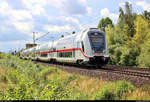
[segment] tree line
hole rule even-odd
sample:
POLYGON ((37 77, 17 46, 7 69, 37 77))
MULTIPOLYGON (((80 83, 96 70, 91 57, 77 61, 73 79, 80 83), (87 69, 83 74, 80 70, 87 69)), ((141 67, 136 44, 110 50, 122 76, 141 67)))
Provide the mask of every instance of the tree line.
POLYGON ((150 12, 146 11, 145 11, 141 14, 134 13, 132 9, 132 5, 127 2, 125 2, 125 6, 124 9, 120 7, 119 10, 119 17, 117 22, 118 23, 114 25, 109 17, 103 18, 99 21, 98 28, 99 28, 107 33, 106 34, 108 45, 109 50, 110 58, 109 64, 116 65, 131 66, 146 67, 150 68, 150 12))

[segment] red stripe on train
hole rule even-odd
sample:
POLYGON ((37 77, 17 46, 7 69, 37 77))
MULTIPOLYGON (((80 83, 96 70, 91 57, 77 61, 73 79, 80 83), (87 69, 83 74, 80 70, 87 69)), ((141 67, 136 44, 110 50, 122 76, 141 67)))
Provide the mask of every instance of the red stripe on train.
POLYGON ((74 51, 80 50, 83 56, 87 58, 89 58, 89 57, 85 55, 81 48, 77 49, 77 48, 73 49, 66 49, 62 50, 52 51, 40 52, 40 54, 49 53, 62 52, 66 52, 75 50, 74 51))

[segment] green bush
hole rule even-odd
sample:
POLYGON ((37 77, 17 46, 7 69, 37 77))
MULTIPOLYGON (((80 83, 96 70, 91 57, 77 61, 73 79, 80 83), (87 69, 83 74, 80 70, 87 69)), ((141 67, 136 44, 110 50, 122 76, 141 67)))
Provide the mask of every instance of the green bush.
POLYGON ((99 92, 94 95, 94 100, 113 100, 115 98, 115 94, 114 91, 113 93, 114 89, 112 89, 112 85, 106 85, 106 86, 102 88, 99 92))
MULTIPOLYGON (((81 100, 85 100, 89 97, 87 93, 85 92, 80 92, 75 88, 69 88, 67 87, 68 83, 69 83, 77 78, 77 76, 75 75, 69 75, 63 82, 60 76, 60 71, 57 69, 53 67, 46 67, 41 65, 37 65, 30 61, 25 61, 18 58, 14 56, 10 56, 3 59, 2 64, 6 70, 4 74, 6 76, 1 76, 2 81, 6 80, 9 85, 9 87, 5 90, 7 91, 0 91, 0 99, 5 100, 53 100, 68 100, 72 99, 81 100), (55 73, 50 79, 45 77, 49 74, 53 73, 51 72, 55 73)), ((128 92, 129 90, 133 92, 134 88, 130 83, 122 81, 118 81, 120 82, 115 82, 111 84, 109 84, 105 86, 99 91, 95 93, 93 99, 120 99, 123 94, 128 92)))
POLYGON ((1 76, 1 79, 2 81, 7 80, 9 85, 5 92, 1 91, 0 98, 0 99, 5 100, 24 100, 29 99, 27 100, 36 99, 34 100, 43 99, 58 100, 65 99, 69 99, 67 98, 71 96, 71 89, 66 89, 68 88, 64 87, 69 81, 73 80, 74 76, 73 77, 69 77, 67 81, 64 83, 60 83, 61 81, 60 77, 58 77, 59 71, 57 71, 57 69, 53 67, 46 67, 41 65, 37 65, 30 61, 28 61, 20 60, 18 57, 14 56, 7 56, 7 57, 2 59, 2 64, 4 67, 7 73, 5 73, 5 76, 1 76), (54 78, 49 79, 51 80, 44 78, 49 74, 53 72, 57 73, 56 74, 56 76, 54 76, 54 78), (15 86, 11 86, 11 84, 15 84, 15 86))
POLYGON ((3 74, 0 76, 0 81, 5 82, 5 83, 8 82, 7 75, 3 74))
POLYGON ((136 66, 137 64, 137 57, 139 56, 140 52, 141 51, 137 48, 129 48, 125 46, 122 46, 118 44, 114 45, 111 45, 109 48, 110 59, 109 64, 116 65, 131 66, 136 66))
POLYGON ((64 85, 64 86, 68 86, 66 85, 77 78, 76 77, 75 75, 71 75, 65 80, 64 85))
POLYGON ((93 99, 98 100, 111 100, 118 99, 116 100, 121 99, 121 97, 124 93, 128 93, 130 90, 131 92, 134 91, 135 88, 134 87, 131 83, 123 81, 118 81, 116 82, 115 82, 111 84, 109 84, 105 86, 99 91, 94 95, 93 99))
POLYGON ((109 64, 118 65, 119 65, 120 57, 122 53, 121 47, 122 48, 120 45, 116 44, 117 45, 113 45, 109 47, 109 49, 110 59, 109 64))
POLYGON ((33 82, 25 82, 27 83, 23 82, 18 83, 20 84, 16 84, 18 85, 14 87, 14 85, 12 88, 12 86, 8 88, 7 89, 5 93, 3 95, 3 100, 28 100, 35 99, 33 98, 37 95, 36 90, 38 90, 34 87, 33 86, 33 82))
POLYGON ((68 99, 70 96, 70 89, 65 88, 62 84, 61 86, 61 83, 58 82, 60 81, 54 80, 52 81, 50 81, 47 85, 46 84, 44 88, 40 93, 40 95, 38 99, 43 100, 61 100, 68 99))
POLYGON ((148 53, 143 53, 138 57, 138 61, 139 67, 150 68, 150 52, 146 52, 148 53))
POLYGON ((3 59, 9 56, 10 56, 10 55, 2 53, 0 53, 0 59, 3 59))
POLYGON ((42 78, 43 76, 45 80, 46 78, 46 76, 51 73, 56 72, 57 72, 57 69, 53 67, 49 68, 42 68, 44 69, 40 71, 40 75, 42 78))
POLYGON ((137 56, 139 56, 139 49, 137 48, 130 48, 124 47, 120 50, 122 50, 122 54, 120 58, 120 65, 129 66, 133 66, 137 65, 137 61, 136 63, 137 60, 137 56))
POLYGON ((138 65, 141 67, 145 67, 148 68, 146 67, 150 68, 150 40, 146 41, 142 46, 142 47, 140 55, 137 60, 138 61, 138 65))

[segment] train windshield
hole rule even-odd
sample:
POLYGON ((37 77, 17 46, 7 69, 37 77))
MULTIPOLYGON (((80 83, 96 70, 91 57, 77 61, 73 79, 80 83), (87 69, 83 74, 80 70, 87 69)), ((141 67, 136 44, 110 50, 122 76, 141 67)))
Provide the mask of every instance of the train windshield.
POLYGON ((103 52, 103 51, 105 48, 105 38, 103 33, 99 32, 88 32, 89 39, 93 50, 94 50, 95 53, 99 53, 103 52))

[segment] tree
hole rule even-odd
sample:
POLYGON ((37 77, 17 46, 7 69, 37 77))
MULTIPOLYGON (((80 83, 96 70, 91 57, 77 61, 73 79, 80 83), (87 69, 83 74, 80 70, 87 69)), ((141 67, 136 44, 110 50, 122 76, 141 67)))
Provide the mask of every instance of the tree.
POLYGON ((124 12, 122 8, 120 6, 119 9, 119 17, 121 20, 124 16, 124 12))
POLYGON ((103 18, 99 21, 98 28, 99 28, 105 32, 105 31, 109 24, 110 25, 113 27, 113 25, 112 20, 108 17, 104 18, 103 18))
POLYGON ((106 37, 107 39, 109 52, 110 58, 109 64, 117 65, 134 66, 146 67, 150 67, 150 26, 150 12, 146 11, 141 15, 136 14, 132 12, 132 5, 127 2, 125 3, 125 7, 124 11, 120 6, 119 11, 119 18, 117 24, 112 27, 111 25, 106 23, 105 19, 101 19, 98 26, 106 32, 106 37))
POLYGON ((150 12, 146 11, 145 10, 143 14, 142 14, 145 19, 150 20, 150 12))
POLYGON ((132 65, 137 64, 135 65, 139 65, 141 67, 147 67, 145 66, 149 67, 150 65, 149 58, 150 58, 149 54, 150 56, 150 45, 148 43, 150 42, 148 42, 150 38, 150 28, 148 24, 148 20, 139 15, 134 22, 136 32, 134 36, 131 40, 132 41, 128 41, 126 45, 127 45, 127 49, 131 49, 132 48, 130 55, 133 56, 128 60, 133 59, 134 59, 132 62, 133 62, 132 65), (135 63, 134 61, 135 60, 137 62, 135 63))
POLYGON ((136 17, 136 14, 132 12, 132 5, 127 2, 125 2, 125 11, 123 11, 123 10, 120 6, 119 11, 119 15, 118 26, 120 26, 120 29, 123 29, 124 25, 126 25, 131 29, 128 29, 128 34, 132 37, 133 37, 135 32, 134 25, 134 21, 136 17))
POLYGON ((149 36, 150 28, 147 20, 143 18, 140 16, 138 16, 134 23, 135 25, 136 32, 134 38, 135 42, 136 40, 137 45, 141 45, 142 44, 147 40, 149 39, 148 36, 149 36))
POLYGON ((138 58, 138 63, 140 67, 143 67, 150 68, 150 40, 147 40, 142 46, 141 53, 139 57, 138 58))
POLYGON ((107 29, 106 30, 106 36, 108 44, 108 45, 112 45, 115 44, 114 37, 114 29, 110 26, 112 25, 108 25, 107 29))
POLYGON ((144 18, 148 20, 149 25, 150 27, 150 12, 146 11, 144 11, 144 13, 142 15, 144 18))
POLYGON ((129 4, 129 2, 125 2, 125 10, 127 15, 132 15, 132 6, 133 5, 129 4))
POLYGON ((121 54, 122 53, 120 57, 119 64, 120 62, 120 65, 130 66, 134 66, 137 65, 136 58, 137 60, 137 56, 139 56, 139 52, 138 48, 129 48, 125 46, 123 46, 121 50, 121 54))

